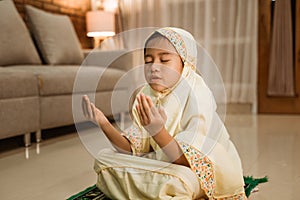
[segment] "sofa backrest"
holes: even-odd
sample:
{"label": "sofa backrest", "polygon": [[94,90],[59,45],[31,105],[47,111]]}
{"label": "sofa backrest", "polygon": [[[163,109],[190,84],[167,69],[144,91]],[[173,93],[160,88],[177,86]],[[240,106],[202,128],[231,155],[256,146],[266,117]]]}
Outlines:
{"label": "sofa backrest", "polygon": [[28,30],[24,22],[17,11],[15,6],[12,0],[0,0],[0,25],[1,29],[0,34],[0,66],[5,66],[23,64],[40,64],[41,62],[37,51],[31,38]]}
{"label": "sofa backrest", "polygon": [[84,51],[85,55],[85,59],[82,64],[84,66],[100,66],[104,67],[113,68],[125,71],[129,71],[130,70],[134,67],[133,60],[133,53],[126,50],[121,50],[103,51],[95,49],[91,51]]}
{"label": "sofa backrest", "polygon": [[41,10],[29,5],[25,5],[26,11],[26,18],[28,21],[29,31],[27,28],[22,18],[18,12],[12,0],[0,0],[0,25],[1,29],[0,34],[0,66],[32,64],[63,65],[80,65],[84,58],[80,43],[70,19],[67,15],[54,14]]}

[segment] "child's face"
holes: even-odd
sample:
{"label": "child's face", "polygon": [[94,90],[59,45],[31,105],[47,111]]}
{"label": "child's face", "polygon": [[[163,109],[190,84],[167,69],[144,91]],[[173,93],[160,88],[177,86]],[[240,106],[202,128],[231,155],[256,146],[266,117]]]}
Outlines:
{"label": "child's face", "polygon": [[146,80],[150,84],[151,88],[155,90],[160,92],[175,85],[178,81],[180,79],[183,68],[183,64],[181,59],[179,55],[177,54],[176,50],[170,42],[165,38],[161,37],[157,37],[149,41],[146,47],[144,58],[145,63],[145,67],[144,71]]}

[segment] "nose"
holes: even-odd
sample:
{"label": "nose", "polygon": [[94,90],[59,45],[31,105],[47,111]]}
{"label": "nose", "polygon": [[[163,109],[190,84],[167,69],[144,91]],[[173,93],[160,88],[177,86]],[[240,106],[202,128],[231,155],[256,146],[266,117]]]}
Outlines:
{"label": "nose", "polygon": [[152,64],[151,65],[151,72],[161,71],[160,70],[161,65],[160,60],[155,58]]}
{"label": "nose", "polygon": [[150,72],[156,72],[160,71],[160,67],[159,64],[155,63],[152,63],[151,66],[150,70],[152,71]]}

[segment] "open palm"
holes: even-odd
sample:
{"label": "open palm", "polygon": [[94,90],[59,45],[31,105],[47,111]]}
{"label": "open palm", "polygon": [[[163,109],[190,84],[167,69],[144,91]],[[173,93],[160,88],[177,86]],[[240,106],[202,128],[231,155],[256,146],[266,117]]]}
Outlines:
{"label": "open palm", "polygon": [[91,121],[98,125],[104,124],[104,123],[108,122],[108,120],[105,116],[102,111],[97,108],[96,107],[93,103],[91,103],[87,95],[84,95],[82,98],[82,107],[84,116]]}

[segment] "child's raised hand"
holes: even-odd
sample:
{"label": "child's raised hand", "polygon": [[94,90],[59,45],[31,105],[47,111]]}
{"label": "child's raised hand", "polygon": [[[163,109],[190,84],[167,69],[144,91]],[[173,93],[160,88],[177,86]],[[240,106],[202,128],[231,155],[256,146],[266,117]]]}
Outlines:
{"label": "child's raised hand", "polygon": [[93,103],[91,103],[87,95],[84,95],[82,98],[82,107],[84,116],[88,119],[96,124],[101,126],[102,125],[110,121],[108,121],[108,120],[102,112],[98,108],[97,109]]}
{"label": "child's raised hand", "polygon": [[143,95],[145,94],[141,94],[137,97],[138,103],[136,107],[141,123],[144,127],[149,133],[152,136],[158,133],[164,126],[167,119],[167,117],[162,107],[160,108],[156,108],[153,103],[150,97]]}

